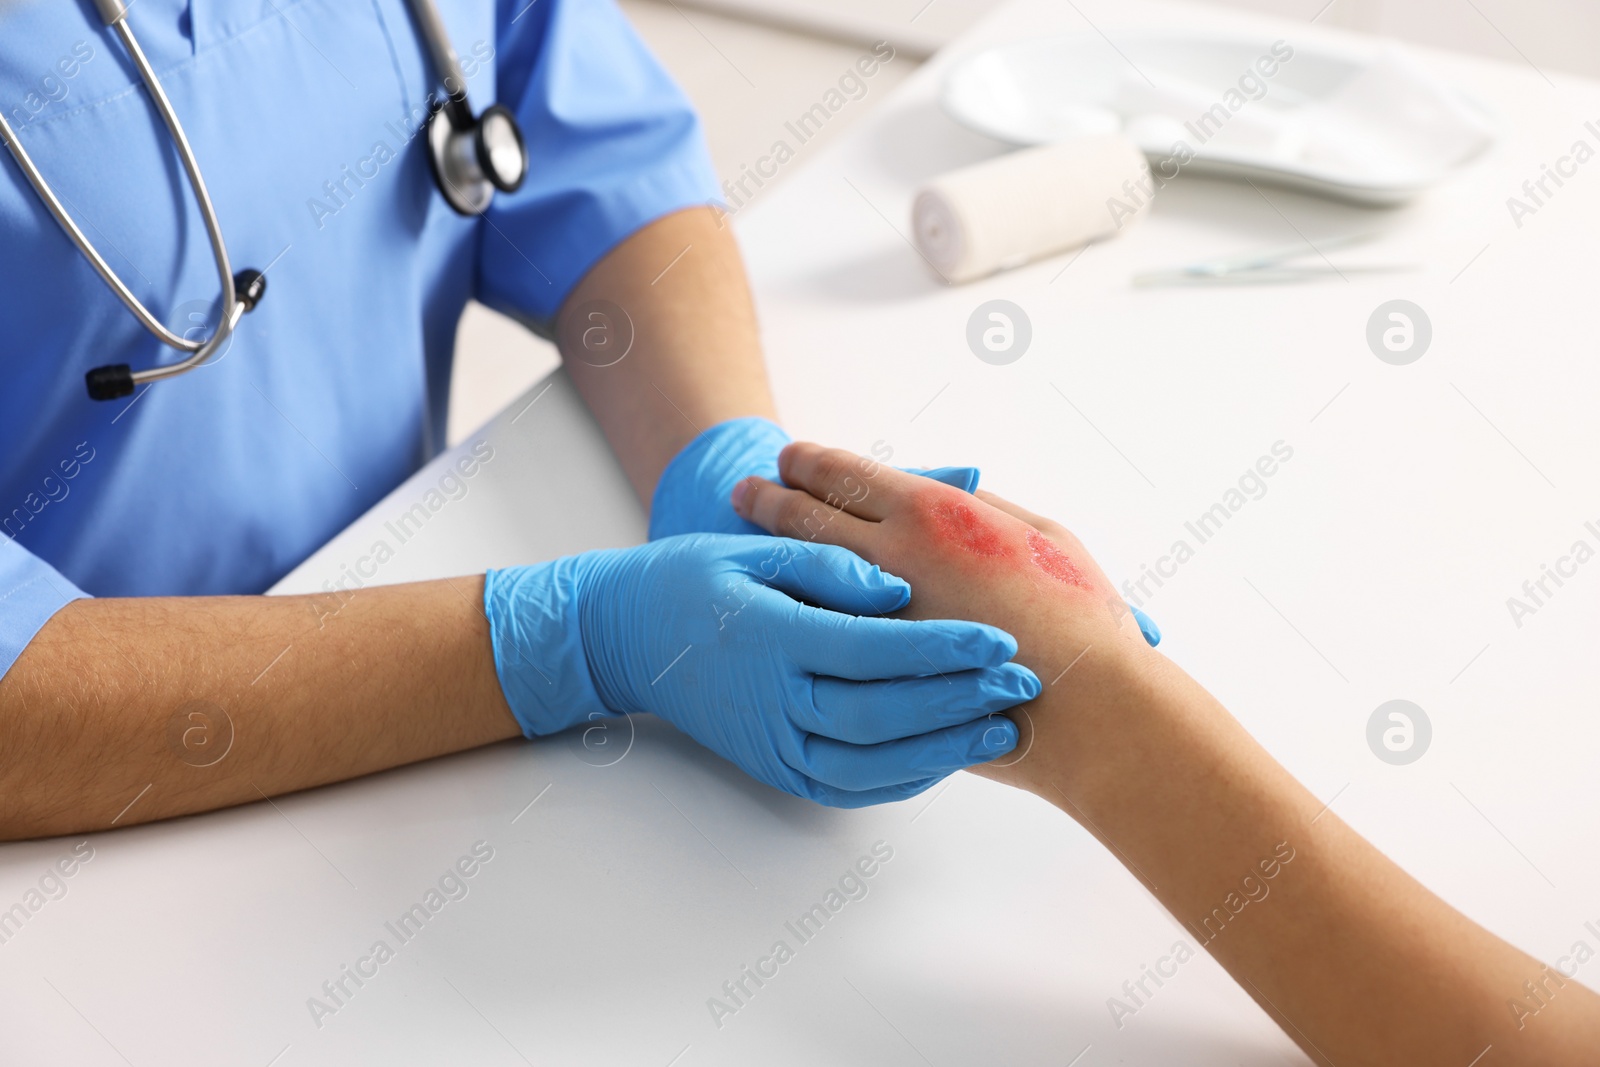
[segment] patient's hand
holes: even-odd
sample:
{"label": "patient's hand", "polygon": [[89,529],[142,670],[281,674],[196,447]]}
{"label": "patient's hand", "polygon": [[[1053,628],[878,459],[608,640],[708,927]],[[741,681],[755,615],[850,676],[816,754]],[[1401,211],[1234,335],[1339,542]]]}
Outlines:
{"label": "patient's hand", "polygon": [[790,445],[780,457],[780,472],[793,489],[749,479],[735,490],[735,509],[773,533],[842,545],[912,584],[911,614],[978,620],[1007,629],[1019,641],[1017,658],[1045,684],[1039,699],[1011,711],[1023,734],[1015,751],[974,771],[1035,792],[1075,818],[1110,849],[1317,1062],[1397,1065],[1479,1062],[1491,1048],[1502,1063],[1593,1064],[1600,1041],[1600,999],[1574,982],[1562,982],[1554,999],[1539,999],[1537,1026],[1501,1008],[1551,969],[1471,923],[1399,870],[1276,763],[1204,689],[1144,642],[1133,620],[1080,542],[1064,529],[986,493],[979,498],[815,445]]}
{"label": "patient's hand", "polygon": [[736,511],[774,534],[844,546],[912,584],[912,600],[904,615],[919,618],[963,618],[990,623],[1015,635],[1019,646],[1017,660],[1034,671],[1045,685],[1043,696],[1011,713],[1023,733],[1016,751],[978,772],[1038,792],[1044,784],[1029,775],[1034,730],[1049,731],[1065,707],[1089,703],[1107,707],[1118,687],[1150,652],[1124,603],[1078,539],[1061,526],[987,493],[973,495],[869,461],[846,451],[802,443],[788,446],[780,456],[780,471],[789,488],[757,478],[746,479],[733,493]]}

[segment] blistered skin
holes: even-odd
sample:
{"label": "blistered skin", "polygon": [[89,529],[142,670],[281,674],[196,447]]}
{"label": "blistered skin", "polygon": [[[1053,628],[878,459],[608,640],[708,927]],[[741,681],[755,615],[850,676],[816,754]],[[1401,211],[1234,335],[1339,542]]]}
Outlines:
{"label": "blistered skin", "polygon": [[[997,529],[976,509],[967,503],[952,501],[939,501],[930,508],[929,513],[935,534],[946,543],[981,557],[1002,558],[1014,555],[1005,532]],[[1065,552],[1050,539],[1036,530],[1027,529],[1026,542],[1032,564],[1054,580],[1086,590],[1092,589],[1090,580]]]}
{"label": "blistered skin", "polygon": [[948,543],[980,556],[998,557],[1010,554],[998,532],[970,506],[964,503],[941,501],[933,506],[930,513],[935,531]]}
{"label": "blistered skin", "polygon": [[1029,529],[1026,536],[1032,560],[1038,568],[1057,580],[1087,590],[1091,588],[1089,580],[1071,559],[1051,540],[1036,530]]}

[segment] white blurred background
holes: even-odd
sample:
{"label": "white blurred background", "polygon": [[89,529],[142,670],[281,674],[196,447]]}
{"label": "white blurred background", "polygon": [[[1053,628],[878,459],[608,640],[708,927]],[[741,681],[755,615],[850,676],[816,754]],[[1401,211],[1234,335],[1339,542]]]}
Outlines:
{"label": "white blurred background", "polygon": [[[782,120],[814,103],[818,85],[830,84],[872,41],[889,40],[898,56],[872,79],[869,95],[838,114],[806,148],[809,153],[856,121],[929,55],[1004,0],[619,0],[636,27],[700,110],[717,172],[725,178],[738,175],[741,164],[762,154],[781,132]],[[1600,0],[1216,0],[1218,5],[1276,15],[1286,19],[1366,32],[1559,72],[1600,78]],[[460,441],[558,363],[552,348],[516,324],[474,304],[465,317],[458,342],[450,412],[449,441]],[[785,168],[768,186],[782,181],[794,168]]]}

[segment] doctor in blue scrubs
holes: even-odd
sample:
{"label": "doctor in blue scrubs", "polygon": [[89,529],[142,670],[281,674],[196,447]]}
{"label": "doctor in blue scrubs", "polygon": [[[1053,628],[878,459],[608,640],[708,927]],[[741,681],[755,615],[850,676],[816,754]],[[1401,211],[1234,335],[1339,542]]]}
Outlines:
{"label": "doctor in blue scrubs", "polygon": [[[0,8],[0,368],[0,836],[86,831],[245,802],[523,734],[533,738],[612,714],[656,713],[768,785],[830,805],[856,806],[911,796],[958,769],[1010,751],[1017,728],[999,713],[1038,694],[1008,634],[970,622],[888,618],[910,600],[908,585],[836,547],[765,535],[736,517],[728,496],[744,475],[775,477],[782,447],[738,250],[714,206],[718,190],[694,113],[609,0],[301,0],[140,0],[135,4],[24,0]],[[456,579],[362,589],[330,612],[312,599],[259,594],[442,449],[453,334],[470,297],[557,339],[567,368],[651,513],[649,543]],[[437,112],[462,132],[497,103],[486,161],[466,136],[462,167],[527,166],[474,204],[431,137]],[[168,729],[196,709],[222,709],[238,731],[226,759],[202,769],[173,755]],[[623,309],[636,334],[626,360],[584,359],[597,309]],[[181,123],[238,285],[230,303],[202,202],[148,73]],[[158,326],[198,345],[240,310],[230,335],[189,372],[165,374],[192,354],[166,344],[113,288],[113,277]],[[69,221],[105,262],[102,273],[69,234]],[[549,500],[551,523],[583,501]],[[975,471],[929,472],[970,488]]]}

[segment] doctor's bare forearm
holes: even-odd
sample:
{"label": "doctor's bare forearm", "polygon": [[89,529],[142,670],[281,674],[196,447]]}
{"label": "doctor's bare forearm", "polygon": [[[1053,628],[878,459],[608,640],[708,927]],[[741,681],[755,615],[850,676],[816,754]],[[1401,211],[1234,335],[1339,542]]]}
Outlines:
{"label": "doctor's bare forearm", "polygon": [[[558,341],[570,376],[601,424],[638,494],[648,505],[657,480],[668,461],[701,431],[733,417],[776,416],[761,353],[755,314],[741,256],[726,219],[704,206],[672,213],[640,229],[601,259],[569,294],[557,319]],[[631,345],[621,359],[617,347],[631,335]]]}
{"label": "doctor's bare forearm", "polygon": [[497,682],[482,605],[483,577],[476,576],[362,590],[334,611],[318,596],[100,599],[70,603],[47,623],[0,682],[0,838],[11,839],[90,831],[219,808],[354,777],[520,735]]}

